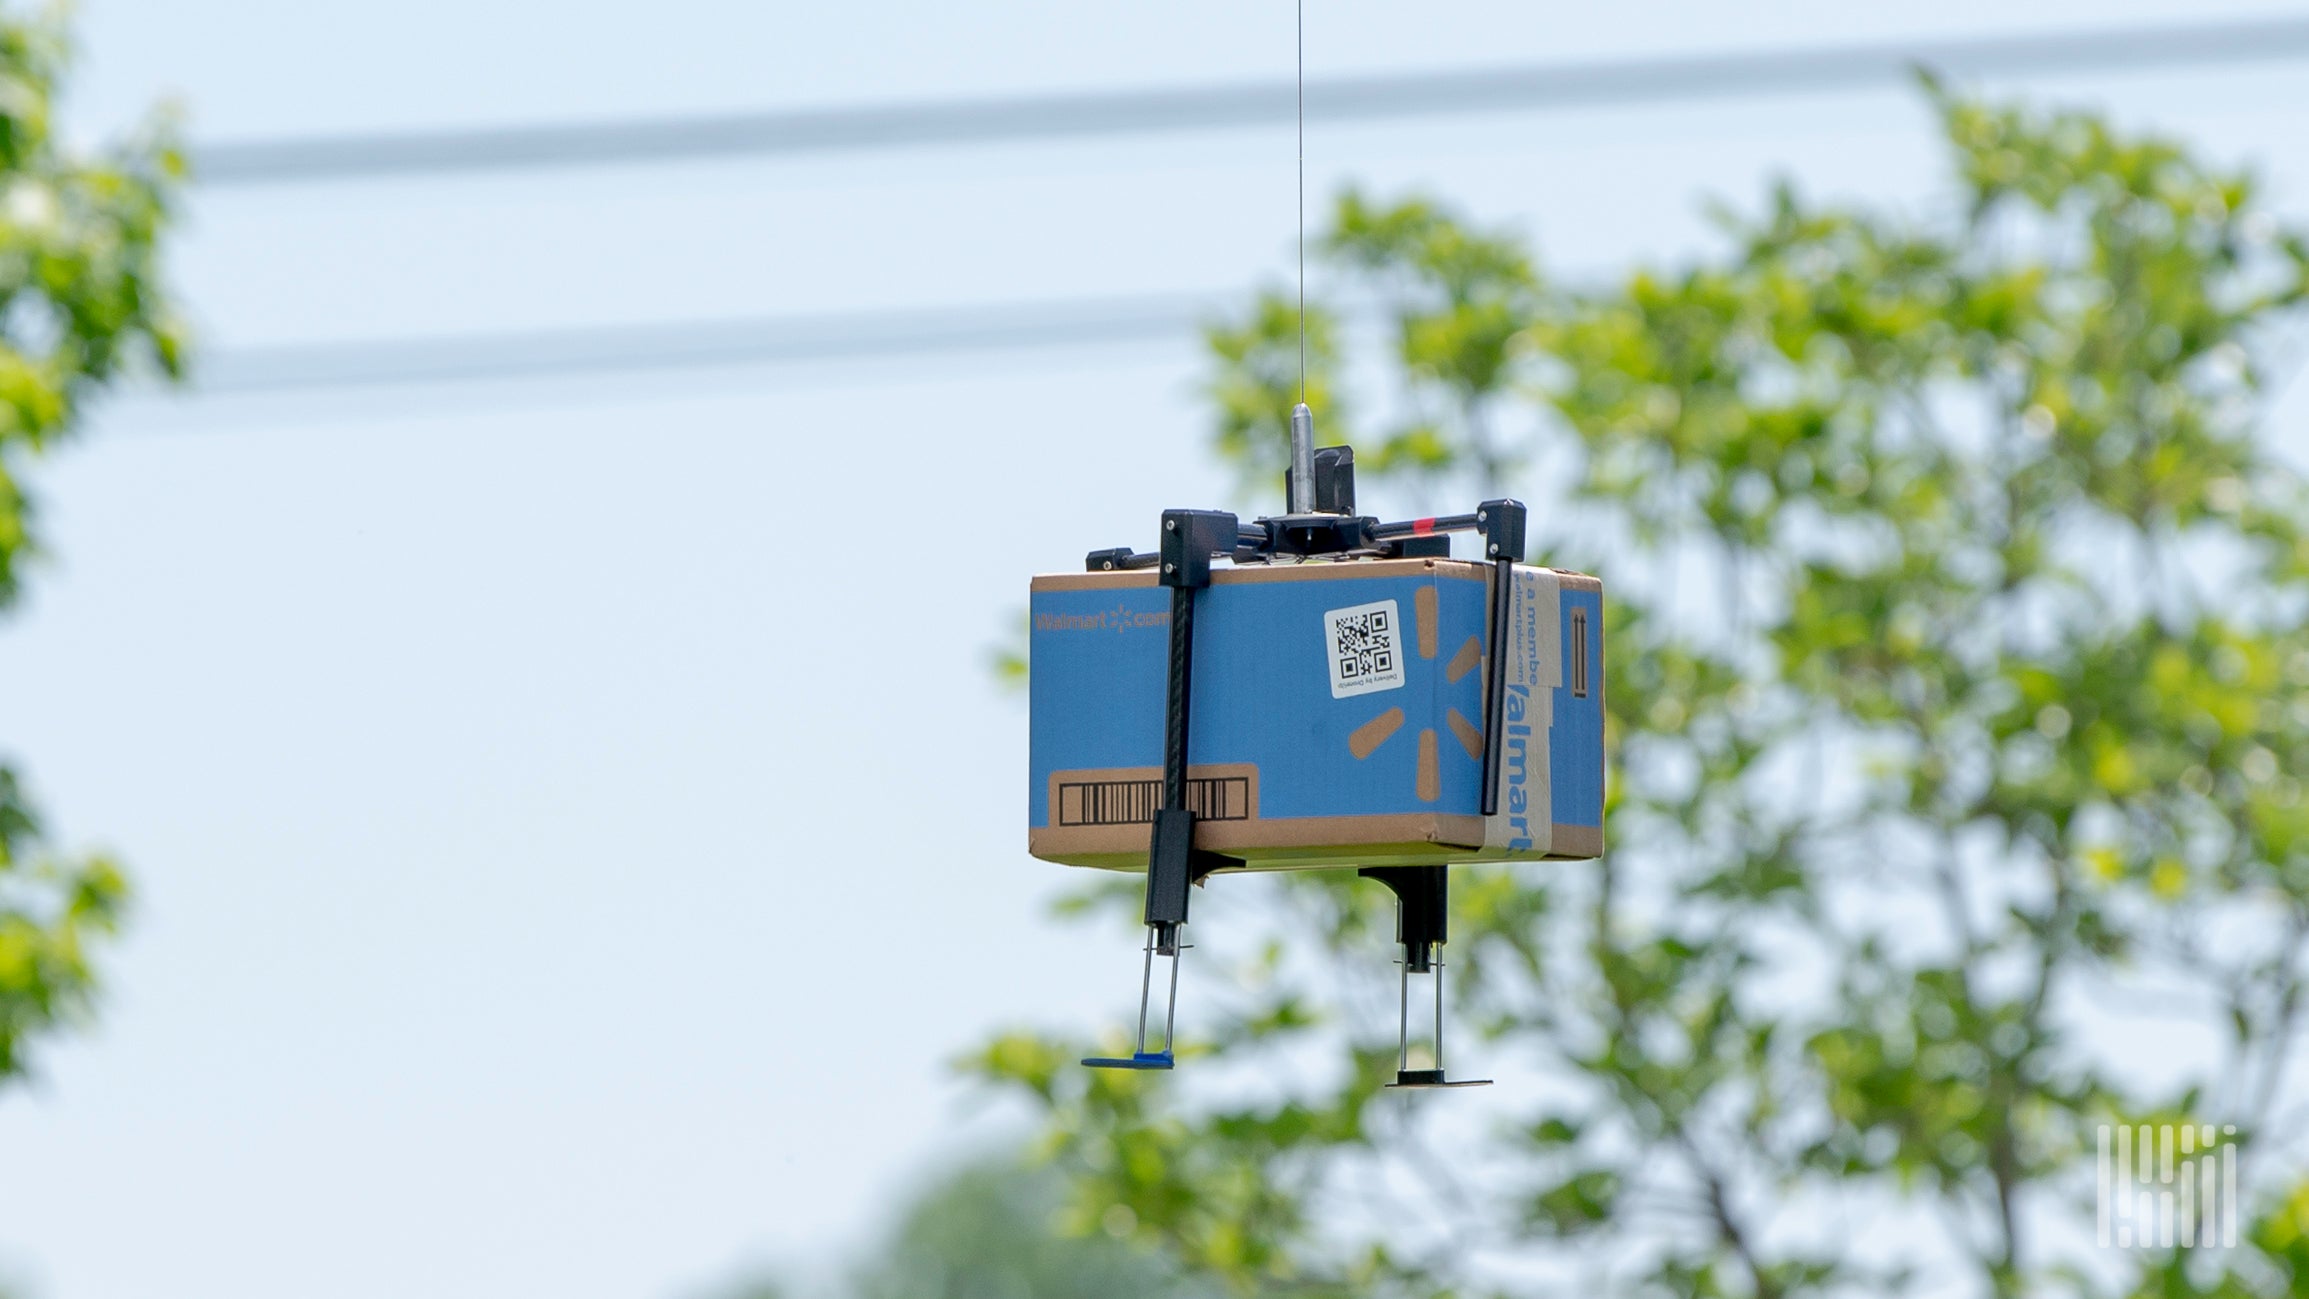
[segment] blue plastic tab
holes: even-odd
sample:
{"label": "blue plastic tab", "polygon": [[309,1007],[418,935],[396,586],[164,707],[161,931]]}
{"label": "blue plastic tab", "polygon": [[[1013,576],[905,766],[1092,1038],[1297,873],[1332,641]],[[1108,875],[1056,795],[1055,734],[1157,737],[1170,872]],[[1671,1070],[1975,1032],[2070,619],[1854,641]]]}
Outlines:
{"label": "blue plastic tab", "polygon": [[1085,1058],[1080,1062],[1087,1067],[1138,1070],[1169,1070],[1175,1067],[1172,1052],[1142,1052],[1126,1058]]}

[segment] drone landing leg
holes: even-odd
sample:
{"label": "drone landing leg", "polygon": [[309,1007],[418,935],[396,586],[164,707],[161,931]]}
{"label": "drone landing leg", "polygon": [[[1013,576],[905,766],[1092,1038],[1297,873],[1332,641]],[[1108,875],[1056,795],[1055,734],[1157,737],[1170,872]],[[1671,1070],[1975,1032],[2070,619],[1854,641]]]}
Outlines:
{"label": "drone landing leg", "polygon": [[[1490,1085],[1490,1079],[1448,1080],[1443,1066],[1443,966],[1436,951],[1447,939],[1447,866],[1365,867],[1358,875],[1378,880],[1394,891],[1398,900],[1398,940],[1402,946],[1398,1074],[1391,1088],[1420,1089]],[[1413,1070],[1409,1066],[1409,979],[1413,973],[1430,974],[1434,987],[1433,1068]]]}
{"label": "drone landing leg", "polygon": [[[1186,946],[1179,938],[1186,921],[1190,886],[1219,865],[1233,864],[1231,859],[1195,850],[1191,845],[1194,815],[1185,809],[1159,809],[1152,830],[1145,913],[1148,934],[1142,970],[1142,994],[1133,1056],[1085,1058],[1082,1063],[1093,1068],[1172,1069],[1179,964]],[[1151,1002],[1153,961],[1159,955],[1169,958],[1170,968],[1161,1050],[1147,1050],[1147,1025]]]}
{"label": "drone landing leg", "polygon": [[[1156,813],[1151,829],[1144,916],[1149,932],[1142,972],[1142,996],[1135,1050],[1131,1057],[1087,1057],[1082,1064],[1098,1068],[1172,1069],[1178,969],[1184,947],[1179,934],[1187,919],[1190,886],[1215,869],[1239,862],[1193,847],[1195,813],[1188,808],[1187,764],[1191,702],[1193,625],[1198,590],[1210,583],[1210,560],[1214,553],[1231,554],[1240,536],[1236,517],[1228,513],[1169,510],[1164,516],[1160,584],[1171,589],[1162,807]],[[1162,1049],[1147,1051],[1147,1019],[1151,1001],[1152,963],[1156,955],[1168,956],[1171,966]]]}

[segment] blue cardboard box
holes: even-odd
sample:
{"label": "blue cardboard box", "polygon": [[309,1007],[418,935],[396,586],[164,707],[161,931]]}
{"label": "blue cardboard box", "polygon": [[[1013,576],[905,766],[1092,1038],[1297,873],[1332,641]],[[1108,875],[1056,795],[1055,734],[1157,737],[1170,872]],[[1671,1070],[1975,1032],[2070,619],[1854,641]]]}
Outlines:
{"label": "blue cardboard box", "polygon": [[[1490,566],[1438,557],[1222,567],[1196,599],[1188,774],[1197,845],[1261,870],[1599,856],[1603,847],[1602,609],[1598,580],[1523,564],[1514,567],[1498,814],[1480,814]],[[1032,584],[1029,852],[1070,865],[1143,870],[1153,812],[1160,804],[1170,593],[1142,570],[1037,576]]]}

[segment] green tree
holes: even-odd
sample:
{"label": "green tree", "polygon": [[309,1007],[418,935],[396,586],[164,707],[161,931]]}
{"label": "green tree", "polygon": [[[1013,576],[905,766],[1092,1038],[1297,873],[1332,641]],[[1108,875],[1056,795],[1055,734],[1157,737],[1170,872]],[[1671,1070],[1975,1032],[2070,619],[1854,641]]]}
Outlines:
{"label": "green tree", "polygon": [[[1510,1109],[1464,1093],[1406,1104],[1379,1091],[1394,1063],[1387,895],[1333,874],[1222,881],[1212,893],[1255,894],[1268,927],[1245,938],[1245,906],[1195,939],[1232,972],[1228,996],[1189,1003],[1206,1077],[1089,1072],[1065,1037],[1012,1032],[989,1043],[971,1066],[1038,1104],[1082,1221],[1125,1205],[1137,1235],[1244,1294],[1618,1293],[1687,1296],[1855,1293],[2295,1294],[2309,1292],[2309,1171],[2286,1109],[2309,972],[2309,490],[2257,433],[2274,333],[2309,293],[2309,242],[2264,211],[2249,179],[2084,115],[1986,106],[1931,91],[1955,171],[1947,211],[1927,220],[1815,204],[1784,184],[1752,215],[1723,214],[1720,253],[1589,289],[1551,283],[1523,242],[1426,202],[1344,197],[1319,245],[1338,292],[1381,303],[1386,327],[1367,409],[1323,411],[1326,435],[1364,450],[1365,481],[1469,496],[1566,483],[1536,504],[1536,559],[1607,578],[1610,854],[1596,862],[1454,871],[1454,1012],[1500,1069],[1541,1073],[1546,1099]],[[2183,1120],[2237,1125],[2250,1202],[2244,1247],[2123,1254],[2092,1249],[2097,1126]],[[1220,450],[1263,484],[1278,466],[1297,347],[1293,316],[1276,293],[1212,336]],[[1335,312],[1314,317],[1319,391],[1355,375]],[[2111,1050],[2134,1031],[2215,1046],[2128,1070]]]}
{"label": "green tree", "polygon": [[[1207,1281],[1179,1278],[1176,1266],[1125,1241],[1135,1225],[1126,1211],[1108,1205],[1094,1221],[1070,1222],[1064,1183],[1050,1167],[1001,1158],[966,1165],[933,1181],[902,1211],[835,1289],[848,1299],[1218,1299],[1223,1292]],[[751,1280],[725,1293],[728,1299],[781,1299],[798,1291],[776,1278]]]}
{"label": "green tree", "polygon": [[1066,1299],[1093,1295],[1108,1299],[1209,1299],[1219,1293],[1214,1287],[1176,1280],[1175,1270],[1156,1257],[1122,1242],[1135,1226],[1126,1211],[1109,1205],[1095,1221],[1067,1222],[1064,1189],[1053,1172],[1004,1160],[970,1166],[932,1186],[901,1219],[890,1242],[855,1273],[847,1292],[857,1299]]}
{"label": "green tree", "polygon": [[[159,282],[160,246],[185,169],[169,121],[161,116],[133,138],[92,156],[79,156],[60,144],[49,114],[71,52],[60,12],[30,18],[0,12],[0,616],[16,604],[26,571],[39,553],[33,503],[22,484],[27,466],[78,429],[89,403],[131,367],[148,366],[172,378],[180,372],[184,333]],[[31,1044],[86,1007],[97,983],[88,948],[116,924],[129,892],[120,870],[105,857],[66,855],[47,846],[14,770],[0,762],[0,1087],[24,1072]]]}

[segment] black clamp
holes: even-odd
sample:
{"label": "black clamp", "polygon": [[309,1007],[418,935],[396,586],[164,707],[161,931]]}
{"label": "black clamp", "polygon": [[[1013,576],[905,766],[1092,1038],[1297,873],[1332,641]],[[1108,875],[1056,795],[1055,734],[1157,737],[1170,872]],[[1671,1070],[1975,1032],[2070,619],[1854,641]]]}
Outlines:
{"label": "black clamp", "polygon": [[1485,539],[1485,556],[1486,560],[1520,562],[1525,559],[1527,508],[1523,503],[1512,499],[1498,499],[1484,502],[1479,506],[1475,516],[1477,529]]}
{"label": "black clamp", "polygon": [[1523,504],[1508,498],[1482,502],[1474,518],[1485,541],[1486,557],[1493,563],[1488,634],[1480,809],[1484,817],[1498,814],[1498,790],[1504,751],[1505,695],[1515,565],[1524,558],[1527,511]]}

